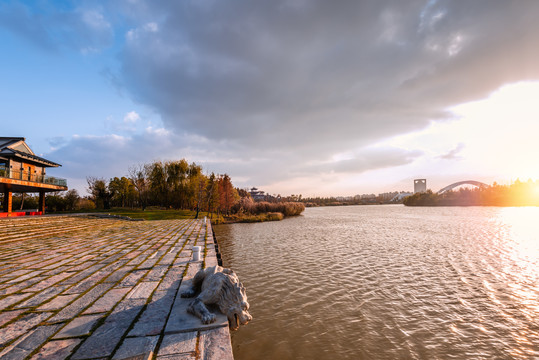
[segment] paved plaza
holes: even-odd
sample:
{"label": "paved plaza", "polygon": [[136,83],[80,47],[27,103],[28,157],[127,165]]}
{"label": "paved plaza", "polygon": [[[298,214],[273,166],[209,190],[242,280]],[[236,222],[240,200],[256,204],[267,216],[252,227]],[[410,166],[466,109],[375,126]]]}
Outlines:
{"label": "paved plaza", "polygon": [[[0,359],[11,359],[232,359],[229,330],[225,318],[220,317],[216,323],[204,327],[196,318],[185,313],[186,299],[182,299],[178,294],[199,269],[218,264],[210,223],[202,220],[130,221],[118,219],[105,219],[86,216],[44,216],[32,218],[9,218],[0,220]],[[192,249],[196,245],[205,248],[202,261],[191,261]]]}

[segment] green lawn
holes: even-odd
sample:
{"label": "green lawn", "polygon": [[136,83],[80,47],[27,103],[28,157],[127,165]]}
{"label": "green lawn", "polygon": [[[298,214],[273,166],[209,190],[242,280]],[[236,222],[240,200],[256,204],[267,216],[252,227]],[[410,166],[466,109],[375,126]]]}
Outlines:
{"label": "green lawn", "polygon": [[[110,209],[112,210],[102,212],[123,216],[127,216],[131,218],[139,218],[147,220],[161,220],[184,219],[194,219],[197,211],[185,210],[171,210],[148,209],[144,211],[137,209]],[[203,218],[205,214],[199,212],[199,218]]]}
{"label": "green lawn", "polygon": [[[159,209],[151,207],[143,211],[141,209],[119,208],[114,208],[106,210],[85,210],[80,212],[86,213],[107,214],[125,216],[135,219],[154,220],[192,219],[194,219],[197,211],[189,210]],[[240,215],[229,215],[226,219],[222,216],[217,217],[217,215],[213,213],[212,220],[213,224],[227,223],[248,222],[278,221],[283,219],[284,217],[281,213],[272,212],[256,215],[248,215],[244,214]],[[205,215],[210,219],[210,214],[206,212],[199,212],[199,219],[203,219]]]}
{"label": "green lawn", "polygon": [[[113,209],[101,210],[82,211],[80,212],[100,213],[123,216],[127,216],[131,218],[138,218],[148,220],[161,220],[184,219],[194,219],[197,211],[187,210],[182,210],[166,209],[166,210],[151,208],[147,208],[146,210],[125,208],[111,208]],[[209,218],[209,214],[205,212],[199,212],[199,220],[206,216]],[[215,220],[217,216],[213,213],[213,219]]]}

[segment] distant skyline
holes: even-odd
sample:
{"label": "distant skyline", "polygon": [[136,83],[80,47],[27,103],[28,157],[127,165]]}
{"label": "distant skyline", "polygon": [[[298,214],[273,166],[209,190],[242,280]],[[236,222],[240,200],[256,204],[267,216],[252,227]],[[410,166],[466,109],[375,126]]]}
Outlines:
{"label": "distant skyline", "polygon": [[69,186],[84,196],[87,175],[108,178],[127,175],[129,166],[159,160],[185,159],[203,166],[206,172],[229,173],[236,187],[256,187],[272,194],[314,196],[342,196],[413,189],[413,178],[427,178],[427,186],[435,191],[458,180],[506,183],[516,180],[539,179],[539,102],[539,21],[539,2],[534,0],[422,1],[311,1],[301,0],[251,1],[165,1],[123,0],[101,1],[9,1],[0,1],[0,106],[1,136],[24,136],[34,152],[64,166],[50,171],[50,175],[67,178]]}

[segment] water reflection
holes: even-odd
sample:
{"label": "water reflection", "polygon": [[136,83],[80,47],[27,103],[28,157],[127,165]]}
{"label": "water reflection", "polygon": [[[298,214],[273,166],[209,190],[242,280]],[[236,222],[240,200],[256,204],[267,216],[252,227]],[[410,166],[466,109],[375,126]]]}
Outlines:
{"label": "water reflection", "polygon": [[[522,208],[505,208],[500,210],[499,223],[500,227],[507,230],[507,234],[500,238],[505,241],[506,256],[501,259],[501,268],[510,298],[508,307],[514,303],[519,312],[514,317],[523,317],[531,324],[539,318],[539,280],[538,276],[539,264],[539,241],[538,237],[539,231],[539,208],[524,207]],[[532,339],[537,336],[537,326],[513,331],[514,340],[523,346],[533,346]],[[522,356],[526,354],[516,347],[513,352],[514,356]]]}
{"label": "water reflection", "polygon": [[399,206],[365,206],[359,207],[307,209],[304,216],[273,223],[228,225],[215,227],[225,265],[235,269],[246,286],[254,319],[248,326],[233,334],[233,345],[236,359],[295,359],[494,358],[522,358],[539,357],[539,287],[538,283],[539,257],[537,222],[539,208],[407,208]]}

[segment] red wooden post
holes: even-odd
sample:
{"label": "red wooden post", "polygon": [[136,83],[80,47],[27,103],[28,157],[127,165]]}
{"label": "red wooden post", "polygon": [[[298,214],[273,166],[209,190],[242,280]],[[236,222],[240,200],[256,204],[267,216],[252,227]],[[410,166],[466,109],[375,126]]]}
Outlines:
{"label": "red wooden post", "polygon": [[43,214],[45,214],[45,193],[44,191],[40,191],[39,194],[39,205],[38,211],[39,211]]}
{"label": "red wooden post", "polygon": [[4,193],[4,202],[3,211],[8,213],[8,217],[12,210],[12,192],[8,190],[5,190]]}

